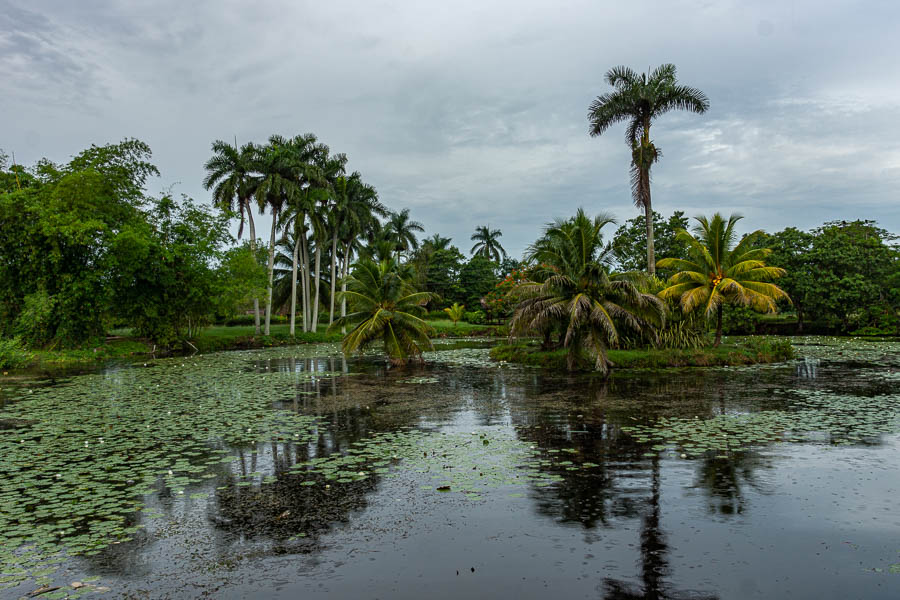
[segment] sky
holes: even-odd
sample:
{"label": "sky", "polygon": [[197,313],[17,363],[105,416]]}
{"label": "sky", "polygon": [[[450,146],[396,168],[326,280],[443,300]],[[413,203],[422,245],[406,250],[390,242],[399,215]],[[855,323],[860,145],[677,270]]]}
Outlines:
{"label": "sky", "polygon": [[483,224],[502,231],[501,243],[517,257],[552,218],[572,216],[577,208],[612,213],[620,223],[638,214],[631,201],[624,125],[615,126],[598,138],[588,136],[587,108],[593,99],[610,89],[603,78],[608,69],[621,64],[643,72],[665,62],[677,65],[679,82],[704,90],[711,104],[705,115],[671,112],[655,122],[651,135],[663,155],[653,172],[653,207],[665,216],[679,209],[687,215],[740,212],[744,230],[811,229],[828,220],[866,218],[900,234],[900,3],[895,1],[753,0],[588,2],[470,1],[246,2],[0,0],[0,147],[27,166],[44,157],[62,163],[85,147],[134,137],[149,143],[162,176],[149,183],[151,194],[170,189],[209,203],[201,182],[213,139],[264,142],[270,134],[314,133],[335,152],[342,152],[392,210],[408,208],[430,235],[439,232],[468,253],[472,231]]}

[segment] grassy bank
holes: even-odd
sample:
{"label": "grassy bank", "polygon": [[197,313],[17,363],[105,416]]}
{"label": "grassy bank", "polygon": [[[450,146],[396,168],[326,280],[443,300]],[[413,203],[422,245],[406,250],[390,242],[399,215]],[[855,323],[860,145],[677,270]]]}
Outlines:
{"label": "grassy bank", "polygon": [[[317,332],[298,332],[293,338],[289,334],[289,324],[271,325],[271,336],[255,336],[253,326],[213,326],[205,329],[188,344],[184,344],[183,351],[190,353],[196,350],[203,353],[237,349],[249,349],[308,343],[338,342],[342,339],[340,333],[330,334],[326,333],[327,326],[320,326]],[[120,330],[117,337],[107,339],[104,343],[79,349],[29,350],[25,353],[31,357],[27,361],[15,366],[6,367],[7,371],[17,368],[39,368],[43,366],[54,367],[102,362],[107,360],[136,358],[166,353],[146,340],[130,337],[127,330]],[[180,352],[183,348],[175,346],[174,353]]]}
{"label": "grassy bank", "polygon": [[444,335],[452,337],[455,336],[492,336],[497,335],[498,326],[494,325],[473,324],[461,321],[455,324],[448,319],[427,319],[427,323],[432,327],[438,336]]}
{"label": "grassy bank", "polygon": [[[717,348],[673,350],[658,349],[610,350],[608,356],[615,369],[719,366],[729,366],[786,361],[794,356],[793,348],[788,340],[768,337],[750,337],[740,341],[723,344]],[[490,352],[491,358],[495,360],[566,371],[566,349],[541,351],[537,342],[495,346]],[[592,363],[584,358],[580,363],[583,370],[592,370]]]}

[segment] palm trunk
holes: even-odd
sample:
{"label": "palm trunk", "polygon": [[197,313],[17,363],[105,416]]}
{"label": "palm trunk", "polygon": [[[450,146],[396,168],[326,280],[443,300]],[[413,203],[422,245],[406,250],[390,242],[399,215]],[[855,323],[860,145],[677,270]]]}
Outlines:
{"label": "palm trunk", "polygon": [[315,256],[315,261],[314,284],[315,296],[313,300],[313,308],[311,332],[317,332],[318,321],[320,286],[321,247],[321,246],[318,240],[316,241]]}
{"label": "palm trunk", "polygon": [[[256,237],[255,226],[252,214],[252,210],[247,209],[250,233],[250,248],[255,262],[256,258]],[[255,335],[259,335],[261,331],[259,301],[258,297],[254,296],[253,301],[255,320]]]}
{"label": "palm trunk", "polygon": [[265,328],[264,333],[266,336],[270,335],[270,327],[272,307],[274,267],[274,255],[276,234],[277,216],[273,211],[272,218],[272,224],[269,249],[268,268],[267,299],[267,306],[265,320]]}
{"label": "palm trunk", "polygon": [[290,336],[293,337],[295,334],[295,327],[297,291],[297,276],[298,264],[299,238],[295,237],[295,241],[292,258],[292,275],[291,298]]}
{"label": "palm trunk", "polygon": [[717,308],[717,318],[716,335],[713,347],[716,348],[720,346],[722,335],[723,307],[721,302]]}
{"label": "palm trunk", "polygon": [[303,308],[303,332],[309,331],[310,318],[309,320],[310,305],[309,282],[309,263],[305,230],[305,216],[304,221],[301,225],[300,236],[300,249],[302,266],[301,269],[302,278]]}
{"label": "palm trunk", "polygon": [[[341,292],[346,292],[347,287],[346,280],[349,273],[350,255],[350,245],[349,243],[345,245],[345,249],[343,263],[343,271],[341,287]],[[342,297],[341,304],[341,317],[346,316],[346,298]],[[342,325],[342,335],[346,335],[346,327]]]}
{"label": "palm trunk", "polygon": [[330,305],[329,322],[329,326],[333,323],[334,319],[335,297],[337,262],[337,230],[336,226],[332,236],[332,250],[331,273]]}
{"label": "palm trunk", "polygon": [[645,203],[646,232],[647,234],[647,249],[648,271],[649,275],[655,275],[654,231],[652,217],[652,211],[650,198],[649,179],[649,173],[647,173],[648,182],[646,182]]}

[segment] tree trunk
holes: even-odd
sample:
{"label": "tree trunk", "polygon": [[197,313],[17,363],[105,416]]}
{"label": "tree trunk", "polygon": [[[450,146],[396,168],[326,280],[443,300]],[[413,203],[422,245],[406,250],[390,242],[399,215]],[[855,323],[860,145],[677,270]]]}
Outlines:
{"label": "tree trunk", "polygon": [[[648,272],[651,276],[655,275],[654,231],[652,217],[652,211],[650,198],[649,181],[646,182],[645,204],[646,231],[647,235],[647,250]],[[649,172],[647,175],[649,180]]]}
{"label": "tree trunk", "polygon": [[316,333],[318,325],[318,320],[320,288],[320,276],[321,254],[321,245],[317,239],[316,243],[315,254],[315,259],[314,286],[315,296],[312,302],[313,304],[312,322],[311,331]]}
{"label": "tree trunk", "polygon": [[302,282],[301,291],[303,295],[303,332],[309,331],[309,326],[310,322],[309,317],[310,302],[309,285],[309,263],[307,243],[305,231],[305,216],[304,216],[299,232],[300,244],[301,268]]}
{"label": "tree trunk", "polygon": [[803,332],[803,327],[804,323],[803,314],[802,308],[798,307],[797,310],[798,318],[798,322],[797,333],[800,334]]}
{"label": "tree trunk", "polygon": [[[350,254],[350,244],[346,243],[343,261],[343,271],[341,289],[342,292],[346,292],[347,287],[346,280],[349,274]],[[341,317],[346,316],[346,298],[342,297],[341,304]],[[346,335],[346,326],[342,326],[342,335]]]}
{"label": "tree trunk", "polygon": [[335,298],[337,255],[337,228],[335,228],[332,238],[332,250],[331,273],[330,305],[329,326],[333,323],[334,319]]}
{"label": "tree trunk", "polygon": [[[250,248],[255,262],[256,259],[256,238],[255,225],[249,205],[247,210],[250,233]],[[255,335],[259,335],[261,331],[260,313],[259,306],[259,298],[254,294],[253,302],[255,321]]]}
{"label": "tree trunk", "polygon": [[713,347],[716,348],[720,346],[722,335],[723,307],[721,302],[717,308],[717,318],[716,335]]}
{"label": "tree trunk", "polygon": [[299,238],[295,236],[295,241],[292,258],[292,276],[291,299],[290,333],[290,337],[294,337],[295,333],[295,326],[297,291],[297,281],[298,259],[299,247],[300,243]]}
{"label": "tree trunk", "polygon": [[266,336],[270,335],[270,326],[272,306],[274,267],[274,256],[276,235],[277,215],[272,213],[272,224],[269,249],[268,266],[267,301],[267,306],[265,320],[265,328],[264,333]]}

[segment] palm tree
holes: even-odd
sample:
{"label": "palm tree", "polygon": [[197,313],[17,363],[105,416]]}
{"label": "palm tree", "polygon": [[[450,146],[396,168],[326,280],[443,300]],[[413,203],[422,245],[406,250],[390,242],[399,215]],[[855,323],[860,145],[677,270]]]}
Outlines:
{"label": "palm tree", "polygon": [[415,231],[424,232],[424,226],[419,222],[410,220],[409,215],[409,208],[391,214],[388,221],[385,226],[393,240],[398,259],[402,252],[407,252],[418,248],[418,241],[415,235]]}
{"label": "palm tree", "polygon": [[382,340],[386,354],[394,364],[402,365],[412,358],[421,359],[422,350],[433,348],[429,337],[430,327],[421,317],[425,312],[423,305],[431,299],[433,294],[426,292],[416,292],[402,275],[398,263],[392,259],[378,263],[365,259],[356,264],[347,280],[347,290],[339,294],[349,302],[351,312],[335,321],[328,330],[330,331],[337,327],[352,326],[351,331],[343,338],[342,349],[346,355],[362,350],[376,340]]}
{"label": "palm tree", "polygon": [[277,227],[283,224],[280,218],[283,210],[301,199],[306,184],[316,180],[316,174],[310,163],[312,158],[319,147],[313,134],[304,134],[288,139],[278,135],[270,136],[268,143],[265,147],[259,148],[254,159],[255,169],[259,174],[253,181],[254,195],[261,211],[268,207],[272,215],[272,224],[269,248],[266,323],[264,333],[269,336],[272,307],[272,296],[276,237]]}
{"label": "palm tree", "polygon": [[471,237],[472,240],[477,242],[469,252],[473,254],[479,254],[490,260],[499,263],[502,258],[506,258],[507,254],[505,250],[500,244],[497,238],[502,236],[501,230],[492,230],[487,226],[481,226],[476,228],[476,232]]}
{"label": "palm tree", "polygon": [[613,124],[627,120],[626,140],[632,153],[631,178],[634,204],[645,211],[647,237],[648,274],[655,274],[651,196],[650,191],[650,169],[662,154],[650,138],[650,127],[657,117],[672,110],[679,109],[701,114],[709,108],[709,101],[703,92],[698,89],[678,84],[676,78],[676,67],[672,64],[663,64],[650,73],[639,74],[629,68],[622,66],[612,68],[606,74],[606,82],[614,87],[614,91],[600,95],[591,103],[588,113],[590,136],[595,137],[601,135]]}
{"label": "palm tree", "polygon": [[[256,149],[251,142],[238,149],[236,144],[232,146],[221,140],[216,140],[212,145],[213,156],[203,165],[207,173],[203,181],[204,189],[213,190],[213,201],[220,209],[239,214],[238,240],[242,237],[245,221],[249,223],[250,235],[250,247],[252,254],[256,257],[256,235],[252,209],[253,187],[253,159]],[[260,335],[260,322],[259,299],[254,296],[253,301],[255,320],[255,334]]]}
{"label": "palm tree", "polygon": [[661,326],[664,321],[664,303],[654,295],[641,292],[630,274],[610,274],[608,266],[610,246],[604,246],[601,228],[615,221],[603,213],[592,219],[580,208],[575,217],[566,221],[559,219],[546,228],[543,236],[528,249],[528,258],[537,264],[533,271],[532,280],[519,285],[515,292],[522,298],[515,309],[510,326],[514,335],[529,332],[547,332],[555,327],[563,329],[562,346],[568,349],[567,363],[570,370],[576,369],[580,352],[585,351],[593,357],[596,369],[607,375],[611,364],[607,358],[607,349],[619,342],[619,327],[624,326],[639,332],[646,327]]}
{"label": "palm tree", "polygon": [[771,249],[753,247],[764,232],[759,230],[747,235],[735,247],[736,233],[733,229],[742,216],[733,214],[727,221],[717,212],[710,220],[702,216],[695,217],[699,225],[695,227],[696,237],[684,230],[678,231],[677,238],[687,246],[690,259],[664,258],[658,263],[661,268],[680,270],[667,281],[668,286],[658,294],[663,299],[679,299],[683,314],[688,314],[699,308],[708,319],[715,313],[717,321],[714,347],[720,346],[722,334],[722,306],[726,303],[739,304],[760,312],[775,312],[777,300],[790,300],[787,294],[777,286],[766,281],[783,276],[786,272],[781,268],[766,266],[764,259],[771,253]]}

